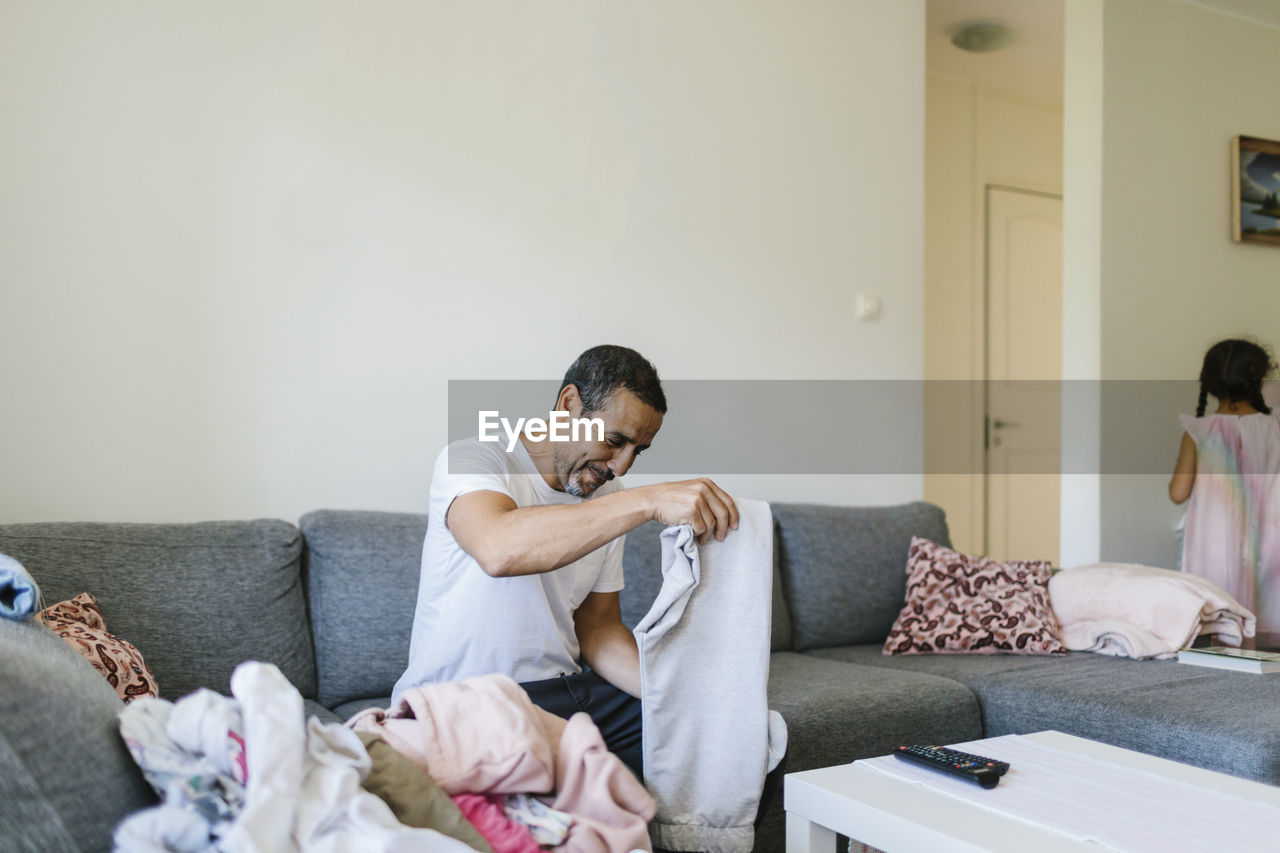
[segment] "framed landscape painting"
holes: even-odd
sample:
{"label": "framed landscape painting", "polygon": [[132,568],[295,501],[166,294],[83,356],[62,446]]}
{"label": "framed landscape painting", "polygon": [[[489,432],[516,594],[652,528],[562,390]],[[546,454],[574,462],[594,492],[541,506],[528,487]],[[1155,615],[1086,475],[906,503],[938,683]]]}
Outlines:
{"label": "framed landscape painting", "polygon": [[1280,142],[1245,136],[1237,136],[1232,143],[1233,239],[1239,242],[1253,242],[1280,245]]}

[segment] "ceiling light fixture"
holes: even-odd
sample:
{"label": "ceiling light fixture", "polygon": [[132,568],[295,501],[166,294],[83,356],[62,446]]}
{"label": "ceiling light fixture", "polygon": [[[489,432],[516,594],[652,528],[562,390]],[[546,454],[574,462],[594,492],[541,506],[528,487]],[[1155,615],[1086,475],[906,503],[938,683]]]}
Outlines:
{"label": "ceiling light fixture", "polygon": [[983,53],[995,51],[1007,46],[1015,40],[1017,32],[1002,22],[995,20],[980,20],[963,24],[956,28],[951,37],[952,43],[957,47],[968,52]]}

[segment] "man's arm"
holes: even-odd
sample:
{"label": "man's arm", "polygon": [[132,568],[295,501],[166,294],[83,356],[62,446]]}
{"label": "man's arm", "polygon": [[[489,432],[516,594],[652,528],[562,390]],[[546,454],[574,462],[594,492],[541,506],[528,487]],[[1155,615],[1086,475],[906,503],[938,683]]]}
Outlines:
{"label": "man's arm", "polygon": [[651,519],[667,524],[691,524],[696,535],[705,542],[711,535],[720,540],[738,524],[738,511],[731,497],[707,478],[616,491],[576,504],[541,506],[518,508],[510,496],[494,491],[469,492],[455,499],[446,513],[446,524],[461,547],[491,576],[500,577],[541,573],[565,566]]}
{"label": "man's arm", "polygon": [[633,633],[626,628],[621,619],[619,593],[591,592],[574,613],[575,631],[579,641],[582,659],[598,674],[615,686],[633,696],[640,697],[641,685],[638,648]]}

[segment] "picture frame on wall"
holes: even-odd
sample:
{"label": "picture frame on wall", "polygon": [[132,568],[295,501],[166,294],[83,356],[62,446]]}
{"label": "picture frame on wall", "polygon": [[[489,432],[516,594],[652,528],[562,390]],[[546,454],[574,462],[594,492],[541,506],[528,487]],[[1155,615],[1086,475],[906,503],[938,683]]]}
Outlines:
{"label": "picture frame on wall", "polygon": [[1232,144],[1232,237],[1237,242],[1261,243],[1280,246],[1280,142],[1247,136],[1236,136]]}

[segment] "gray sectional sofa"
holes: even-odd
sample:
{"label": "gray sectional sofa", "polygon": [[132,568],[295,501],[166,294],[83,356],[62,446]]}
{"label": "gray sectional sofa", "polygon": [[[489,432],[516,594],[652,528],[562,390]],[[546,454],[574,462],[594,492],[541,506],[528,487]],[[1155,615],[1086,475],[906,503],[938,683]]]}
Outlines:
{"label": "gray sectional sofa", "polygon": [[[775,503],[775,571],[770,703],[789,722],[789,772],[885,753],[903,742],[945,743],[1051,728],[1273,784],[1280,784],[1280,679],[1160,662],[1141,662],[1084,654],[1050,657],[963,655],[890,657],[880,648],[904,600],[906,553],[913,534],[948,543],[944,513],[927,503],[893,507],[849,508]],[[275,662],[306,698],[308,711],[331,721],[371,705],[384,705],[406,661],[426,517],[412,514],[325,510],[304,515],[298,525],[272,520],[171,525],[68,523],[0,525],[0,550],[21,560],[38,580],[49,604],[88,590],[98,598],[108,629],[140,648],[168,699],[205,685],[225,693],[233,667],[248,658]],[[109,850],[111,828],[122,815],[155,801],[115,734],[114,717],[121,705],[105,682],[67,646],[35,624],[0,621],[0,850]],[[659,586],[657,524],[632,532],[625,553],[624,618],[633,625],[645,611]],[[758,835],[757,850],[783,850],[783,810],[775,801]]]}

